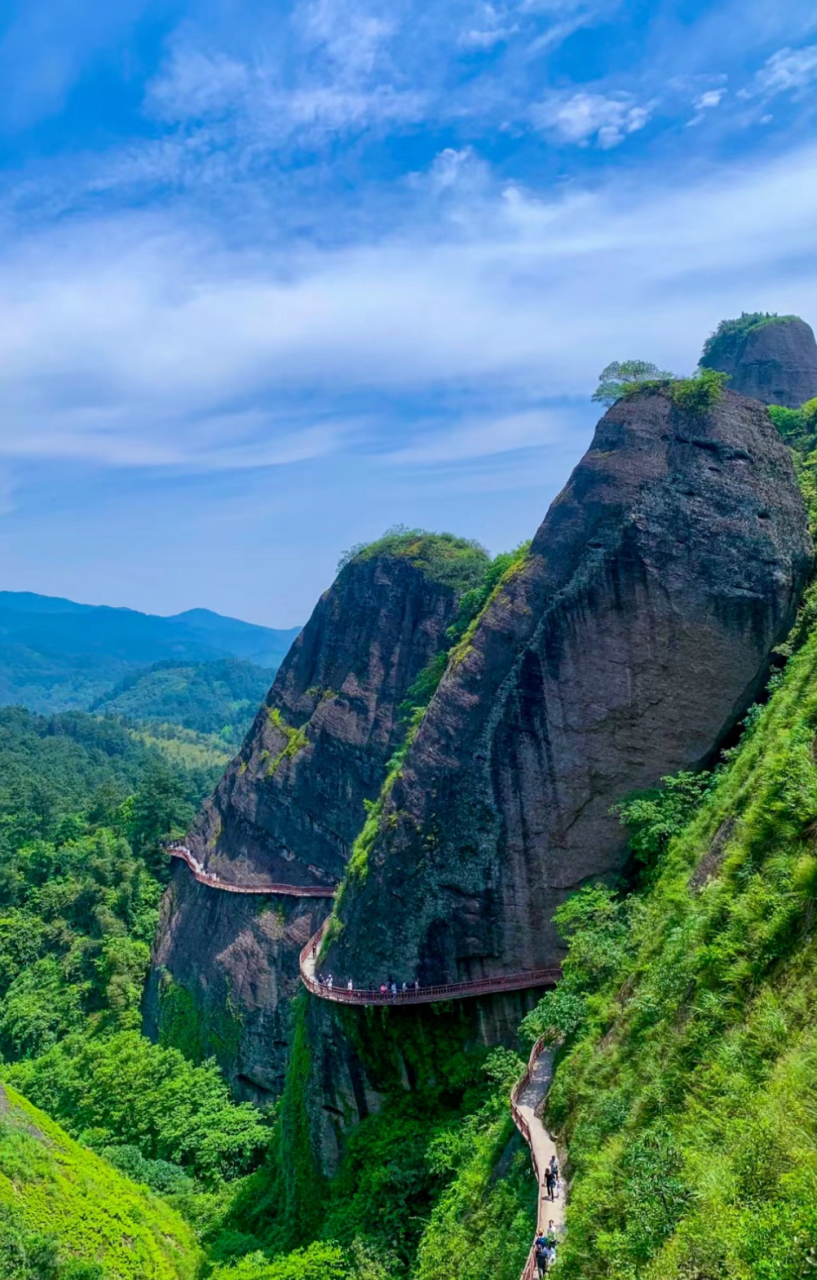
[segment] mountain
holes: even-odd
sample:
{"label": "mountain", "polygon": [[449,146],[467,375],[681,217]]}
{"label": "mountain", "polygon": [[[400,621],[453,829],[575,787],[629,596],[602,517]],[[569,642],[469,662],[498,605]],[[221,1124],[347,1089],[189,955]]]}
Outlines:
{"label": "mountain", "polygon": [[420,983],[454,982],[546,967],[560,960],[561,944],[548,916],[565,897],[591,878],[616,876],[623,867],[627,843],[611,807],[631,791],[650,788],[666,773],[701,767],[733,728],[766,680],[770,651],[788,633],[812,562],[805,513],[788,452],[761,405],[727,390],[707,414],[679,410],[668,393],[647,390],[618,402],[599,423],[592,444],[535,536],[528,555],[486,607],[467,646],[451,661],[387,799],[364,865],[351,868],[338,913],[341,929],[325,963],[367,985],[388,970]]}
{"label": "mountain", "polygon": [[[189,834],[188,843],[200,862],[228,882],[333,885],[342,875],[367,805],[376,800],[390,760],[406,733],[405,701],[419,696],[418,678],[444,656],[465,595],[484,581],[489,562],[484,551],[463,539],[413,533],[393,534],[355,554],[323,597],[285,660],[241,750]],[[146,1004],[150,1033],[167,1038],[172,989],[182,989],[198,1011],[200,1038],[243,1092],[265,1099],[281,1091],[290,1036],[289,1002],[298,989],[298,953],[325,916],[331,899],[289,898],[259,911],[256,900],[233,896],[229,907],[180,868],[164,905]],[[240,1020],[241,1033],[227,1058],[220,1030],[226,1008]]]}
{"label": "mountain", "polygon": [[0,703],[20,703],[35,710],[48,711],[85,707],[108,691],[131,670],[164,661],[201,662],[237,657],[274,671],[300,630],[296,628],[281,631],[242,622],[200,609],[169,617],[150,616],[130,609],[83,605],[67,600],[28,593],[0,592]]}
{"label": "mountain", "polygon": [[730,389],[764,402],[794,409],[817,396],[817,344],[811,327],[799,317],[760,313],[745,313],[737,319],[723,321],[704,346],[700,366],[728,373]]}

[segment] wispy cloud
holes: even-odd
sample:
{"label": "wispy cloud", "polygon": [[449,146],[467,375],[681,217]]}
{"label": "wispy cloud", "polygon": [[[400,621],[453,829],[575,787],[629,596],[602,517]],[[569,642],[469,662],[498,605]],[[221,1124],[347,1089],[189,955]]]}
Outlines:
{"label": "wispy cloud", "polygon": [[586,145],[595,140],[602,149],[618,146],[627,136],[644,128],[654,108],[653,103],[639,104],[630,93],[618,92],[608,95],[600,93],[580,92],[570,95],[552,96],[531,109],[531,118],[536,127],[555,134],[565,142]]}
{"label": "wispy cloud", "polygon": [[798,49],[782,48],[773,54],[757,74],[752,89],[754,93],[770,97],[783,93],[798,93],[810,87],[817,79],[817,43]]}

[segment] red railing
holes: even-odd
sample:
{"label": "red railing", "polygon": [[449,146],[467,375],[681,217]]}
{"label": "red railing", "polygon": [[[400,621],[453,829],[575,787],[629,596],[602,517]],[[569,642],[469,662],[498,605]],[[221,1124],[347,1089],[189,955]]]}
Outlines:
{"label": "red railing", "polygon": [[335,887],[307,886],[299,886],[277,883],[270,883],[262,885],[240,885],[224,881],[214,874],[206,871],[186,846],[179,844],[165,846],[169,856],[184,861],[197,881],[211,888],[238,894],[258,894],[283,895],[313,898],[334,898]]}
{"label": "red railing", "polygon": [[308,960],[317,957],[324,934],[329,922],[329,917],[303,949],[300,958],[301,980],[311,993],[323,999],[349,1005],[372,1006],[416,1005],[477,996],[494,992],[504,992],[556,985],[562,975],[559,967],[505,975],[452,984],[399,988],[395,996],[376,988],[350,989],[342,983],[331,987],[319,982],[307,969]]}
{"label": "red railing", "polygon": [[[537,1234],[545,1228],[544,1218],[545,1208],[541,1192],[544,1171],[539,1168],[528,1122],[521,1113],[518,1106],[518,1100],[520,1095],[530,1082],[538,1058],[544,1047],[544,1038],[540,1038],[533,1047],[526,1070],[511,1092],[511,1113],[516,1126],[529,1148],[534,1172],[537,1180],[537,1219],[536,1230]],[[519,1280],[535,1280],[538,1275],[534,1246],[532,1245],[524,1268]]]}

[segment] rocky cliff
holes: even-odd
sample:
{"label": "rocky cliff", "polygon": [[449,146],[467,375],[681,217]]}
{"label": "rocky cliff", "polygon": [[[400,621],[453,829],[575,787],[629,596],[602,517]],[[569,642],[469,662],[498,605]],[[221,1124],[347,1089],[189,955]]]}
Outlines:
{"label": "rocky cliff", "polygon": [[[484,552],[466,541],[445,536],[398,533],[354,555],[322,598],[285,660],[245,742],[188,835],[187,844],[200,863],[227,883],[333,887],[343,873],[351,846],[364,820],[364,801],[376,799],[390,758],[407,730],[401,706],[417,680],[450,643],[446,633],[457,615],[463,594],[483,581],[488,562]],[[331,899],[244,897],[207,888],[194,881],[186,867],[179,867],[164,902],[146,1001],[146,1028],[198,1053],[216,1053],[231,1079],[252,1097],[280,1091],[288,1039],[288,999],[298,986],[298,952],[328,912]]]}
{"label": "rocky cliff", "polygon": [[796,316],[781,317],[758,315],[742,316],[740,320],[723,322],[705,347],[701,365],[729,373],[731,389],[765,403],[797,408],[817,395],[817,344],[811,327]]}
{"label": "rocky cliff", "polygon": [[562,946],[550,922],[552,910],[572,890],[593,877],[612,877],[622,869],[626,841],[610,807],[628,793],[655,785],[662,775],[704,763],[765,683],[770,651],[789,629],[811,561],[805,514],[788,453],[760,404],[729,391],[707,412],[684,411],[665,393],[647,390],[616,404],[599,423],[590,449],[547,514],[526,557],[502,582],[471,632],[455,652],[384,804],[377,833],[344,886],[326,965],[364,985],[388,975],[430,984],[531,969],[558,960]]}

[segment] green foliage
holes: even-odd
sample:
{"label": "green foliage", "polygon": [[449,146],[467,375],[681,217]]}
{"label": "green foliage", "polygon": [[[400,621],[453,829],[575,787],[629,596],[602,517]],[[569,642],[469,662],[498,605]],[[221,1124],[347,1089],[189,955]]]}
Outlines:
{"label": "green foliage", "polygon": [[63,1123],[69,1132],[98,1149],[115,1145],[134,1145],[148,1160],[165,1160],[190,1172],[207,1185],[241,1176],[258,1164],[270,1140],[269,1126],[250,1103],[234,1104],[214,1062],[196,1066],[188,1062],[178,1050],[156,1046],[135,1031],[122,1031],[106,1037],[69,1036],[37,1058],[6,1069],[6,1077],[29,1098]]}
{"label": "green foliage", "polygon": [[817,1220],[817,945],[813,937],[817,883],[813,836],[817,813],[817,635],[813,632],[793,658],[770,699],[714,781],[702,780],[699,796],[689,776],[638,806],[623,805],[633,835],[656,870],[647,891],[620,904],[626,926],[610,943],[611,919],[582,910],[565,965],[566,985],[592,970],[594,948],[610,957],[595,988],[585,992],[584,1021],[567,1032],[551,1091],[548,1116],[567,1144],[573,1173],[567,1231],[558,1266],[564,1279],[688,1280],[692,1277],[738,1280],[795,1280],[813,1270]]}
{"label": "green foliage", "polygon": [[211,1272],[211,1280],[350,1280],[350,1271],[342,1250],[334,1244],[314,1243],[304,1249],[297,1249],[285,1256],[270,1260],[260,1251],[247,1255],[236,1263],[217,1267]]}
{"label": "green foliage", "polygon": [[623,362],[615,361],[608,364],[599,376],[599,384],[591,400],[610,406],[618,400],[635,392],[646,386],[653,387],[665,384],[673,379],[673,374],[659,370],[654,364],[640,360],[629,360]]}
{"label": "green foliage", "polygon": [[701,368],[693,377],[673,380],[670,385],[669,390],[672,401],[679,409],[692,414],[702,414],[719,402],[730,375],[707,368]]}
{"label": "green foliage", "polygon": [[200,1258],[191,1230],[173,1210],[118,1173],[111,1165],[74,1142],[45,1115],[9,1089],[6,1110],[0,1122],[0,1279],[5,1280],[105,1280],[108,1276],[124,1280],[192,1280],[198,1274]]}
{"label": "green foliage", "polygon": [[817,531],[817,398],[807,402],[799,409],[795,410],[773,405],[768,407],[769,415],[783,438],[792,449],[796,474],[809,514],[809,524],[813,537]]}
{"label": "green foliage", "polygon": [[743,312],[739,318],[721,321],[715,331],[705,342],[700,363],[701,367],[714,367],[732,361],[737,357],[744,342],[749,333],[771,324],[790,322],[798,317],[791,316],[780,316],[775,313],[761,312],[748,313]]}
{"label": "green foliage", "polygon": [[408,559],[431,580],[459,591],[466,591],[480,584],[488,563],[488,555],[479,543],[447,533],[433,533],[396,525],[377,541],[367,544],[359,544],[343,554],[338,564],[339,573],[353,561],[363,561],[382,556]]}
{"label": "green foliage", "polygon": [[268,720],[274,731],[283,736],[284,745],[270,761],[267,770],[267,777],[273,777],[283,761],[291,759],[308,744],[308,737],[304,728],[295,728],[285,723],[278,708],[271,708],[267,707]]}
{"label": "green foliage", "polygon": [[614,808],[622,823],[628,828],[630,848],[637,861],[648,867],[654,866],[667,849],[670,840],[681,832],[688,822],[713,782],[712,774],[684,772],[661,779],[661,788],[650,792],[633,795]]}
{"label": "green foliage", "polygon": [[269,669],[235,659],[183,664],[170,659],[145,669],[131,672],[113,689],[95,701],[90,709],[121,717],[131,722],[178,726],[203,734],[215,734],[227,746],[238,746],[247,730],[270,685],[273,673]]}

